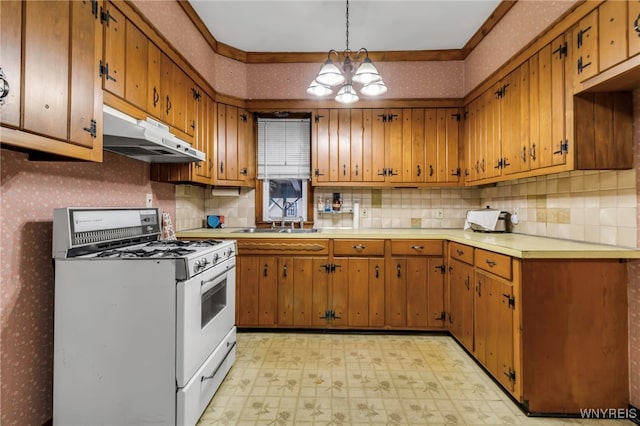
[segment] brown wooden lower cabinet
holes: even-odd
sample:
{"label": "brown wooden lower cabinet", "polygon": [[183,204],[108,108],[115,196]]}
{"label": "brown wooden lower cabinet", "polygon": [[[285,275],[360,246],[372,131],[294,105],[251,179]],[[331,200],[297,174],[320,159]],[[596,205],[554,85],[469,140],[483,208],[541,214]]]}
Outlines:
{"label": "brown wooden lower cabinet", "polygon": [[351,240],[277,239],[238,239],[237,323],[238,327],[403,330],[448,330],[468,351],[528,412],[536,414],[578,414],[582,408],[626,408],[629,401],[627,299],[627,264],[617,259],[521,259],[453,242],[410,240]]}
{"label": "brown wooden lower cabinet", "polygon": [[550,414],[577,414],[584,408],[626,408],[629,402],[627,306],[627,263],[616,259],[519,259],[449,242],[449,284],[448,323],[450,332],[529,413]]}

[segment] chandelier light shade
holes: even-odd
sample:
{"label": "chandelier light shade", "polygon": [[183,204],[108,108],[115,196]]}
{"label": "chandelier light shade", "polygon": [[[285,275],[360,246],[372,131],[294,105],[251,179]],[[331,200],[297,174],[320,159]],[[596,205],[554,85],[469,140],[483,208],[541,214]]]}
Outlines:
{"label": "chandelier light shade", "polygon": [[[349,47],[349,0],[346,0],[346,48],[341,54],[332,49],[328,52],[327,59],[321,67],[317,75],[306,90],[308,94],[321,97],[328,96],[334,93],[334,88],[339,88],[335,97],[336,101],[342,103],[356,103],[359,99],[358,93],[354,87],[354,83],[361,86],[359,92],[366,96],[378,96],[388,91],[377,69],[369,57],[367,49],[362,48],[355,52],[351,51]],[[336,63],[331,57],[335,57]]]}

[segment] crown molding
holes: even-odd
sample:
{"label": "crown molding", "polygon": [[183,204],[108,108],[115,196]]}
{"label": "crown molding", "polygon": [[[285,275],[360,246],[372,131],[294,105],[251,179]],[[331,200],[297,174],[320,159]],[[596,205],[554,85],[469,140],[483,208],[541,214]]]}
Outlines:
{"label": "crown molding", "polygon": [[[188,0],[176,0],[214,52],[222,56],[248,64],[312,63],[325,61],[327,52],[294,53],[286,52],[246,52],[231,46],[218,42],[208,29],[191,5]],[[493,12],[470,39],[462,49],[434,50],[406,51],[375,51],[369,52],[370,59],[377,62],[436,61],[449,61],[464,60],[468,55],[509,11],[518,0],[502,0]]]}

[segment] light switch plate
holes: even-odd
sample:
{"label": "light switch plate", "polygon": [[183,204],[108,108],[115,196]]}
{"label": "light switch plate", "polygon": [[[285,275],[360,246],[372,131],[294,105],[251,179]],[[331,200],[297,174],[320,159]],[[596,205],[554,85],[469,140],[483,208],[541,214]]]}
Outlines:
{"label": "light switch plate", "polygon": [[147,193],[146,196],[146,207],[152,207],[153,199],[153,197],[151,193]]}

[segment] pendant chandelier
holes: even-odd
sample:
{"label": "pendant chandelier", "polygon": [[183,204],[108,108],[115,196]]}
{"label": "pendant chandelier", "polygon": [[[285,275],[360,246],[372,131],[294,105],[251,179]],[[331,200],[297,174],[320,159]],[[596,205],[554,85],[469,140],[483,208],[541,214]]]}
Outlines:
{"label": "pendant chandelier", "polygon": [[[307,93],[321,97],[333,94],[334,87],[341,85],[335,97],[336,101],[342,103],[355,103],[360,99],[354,87],[354,83],[360,86],[358,91],[365,96],[377,96],[386,92],[387,88],[373,63],[369,58],[367,49],[362,48],[354,53],[349,47],[349,1],[346,0],[346,49],[340,53],[333,49],[328,52],[327,59],[321,67],[320,71],[307,89]],[[334,57],[339,66],[331,58]],[[343,59],[341,63],[341,55]]]}

